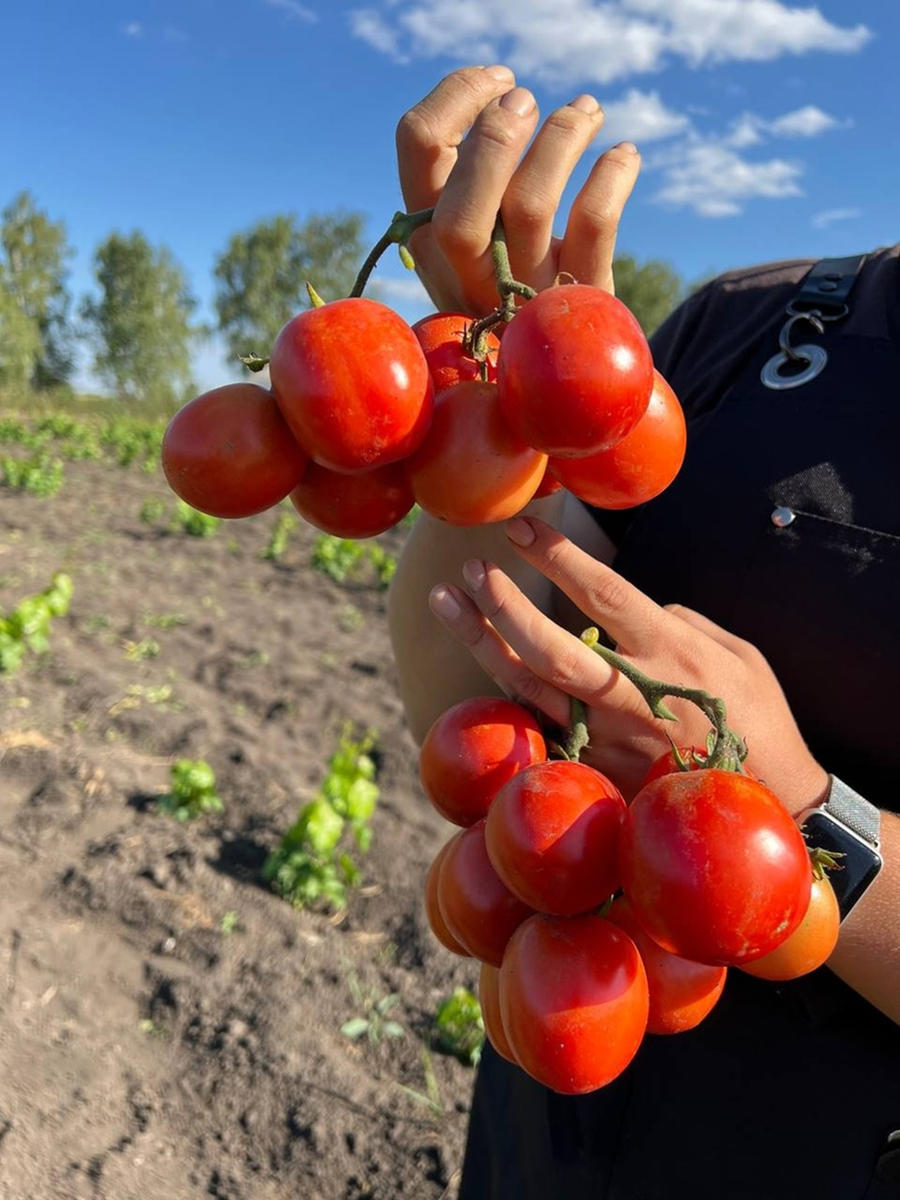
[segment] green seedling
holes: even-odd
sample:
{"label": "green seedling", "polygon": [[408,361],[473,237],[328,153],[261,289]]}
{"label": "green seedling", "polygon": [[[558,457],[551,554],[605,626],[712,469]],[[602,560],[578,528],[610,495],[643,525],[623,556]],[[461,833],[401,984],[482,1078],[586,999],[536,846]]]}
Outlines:
{"label": "green seedling", "polygon": [[202,760],[181,759],[173,764],[171,770],[171,791],[157,799],[157,810],[182,822],[192,820],[208,813],[223,811],[224,806],[217,792],[215,775],[210,765]]}
{"label": "green seedling", "polygon": [[479,999],[467,988],[460,986],[455,989],[454,993],[439,1004],[434,1019],[437,1048],[453,1056],[466,1065],[476,1066],[480,1061],[485,1038],[485,1030]]}

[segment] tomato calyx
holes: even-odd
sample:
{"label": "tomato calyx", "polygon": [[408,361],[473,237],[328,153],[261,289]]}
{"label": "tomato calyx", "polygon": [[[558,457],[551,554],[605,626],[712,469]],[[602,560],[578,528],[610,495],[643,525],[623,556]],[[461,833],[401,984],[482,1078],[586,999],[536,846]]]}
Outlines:
{"label": "tomato calyx", "polygon": [[809,852],[813,876],[818,880],[826,879],[829,871],[842,870],[842,865],[838,860],[846,856],[840,852],[827,850],[823,847],[811,847]]}
{"label": "tomato calyx", "polygon": [[[716,769],[743,773],[742,765],[747,755],[747,748],[743,739],[728,726],[726,706],[723,700],[702,689],[652,679],[626,659],[601,642],[599,630],[595,627],[590,627],[581,634],[581,641],[617,670],[637,688],[654,716],[662,720],[677,721],[677,717],[665,703],[666,699],[675,698],[686,700],[696,705],[713,725],[708,740],[708,752],[703,763],[704,769]],[[691,764],[684,762],[684,769],[688,770]]]}

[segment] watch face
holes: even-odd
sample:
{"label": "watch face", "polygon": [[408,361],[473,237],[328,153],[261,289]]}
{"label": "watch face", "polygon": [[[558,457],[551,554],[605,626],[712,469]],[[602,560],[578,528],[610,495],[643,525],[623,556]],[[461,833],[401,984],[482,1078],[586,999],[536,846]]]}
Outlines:
{"label": "watch face", "polygon": [[852,831],[823,812],[813,812],[806,817],[801,828],[809,848],[820,848],[832,852],[837,858],[837,866],[828,872],[828,877],[838,900],[842,921],[880,871],[882,866],[882,858],[877,850]]}

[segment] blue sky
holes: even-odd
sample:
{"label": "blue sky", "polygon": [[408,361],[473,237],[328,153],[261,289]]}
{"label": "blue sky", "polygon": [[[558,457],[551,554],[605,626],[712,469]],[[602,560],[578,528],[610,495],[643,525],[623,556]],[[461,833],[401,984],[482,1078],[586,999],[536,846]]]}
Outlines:
{"label": "blue sky", "polygon": [[[898,153],[900,8],[895,0],[826,0],[813,7],[775,0],[244,0],[7,0],[3,7],[4,62],[0,77],[0,207],[25,188],[54,219],[63,220],[76,253],[69,284],[77,297],[92,287],[92,252],[110,232],[140,229],[155,244],[167,246],[187,272],[208,318],[213,264],[231,234],[276,213],[361,211],[367,218],[367,245],[375,242],[400,204],[392,147],[397,119],[447,71],[463,63],[507,62],[536,94],[543,113],[586,90],[596,94],[608,117],[595,149],[628,138],[641,147],[645,167],[621,230],[619,248],[638,257],[667,259],[687,282],[728,267],[782,257],[849,254],[899,240],[900,157]],[[389,253],[376,271],[385,299],[412,321],[429,309],[415,278]],[[197,353],[196,374],[203,387],[241,376],[213,344]]]}

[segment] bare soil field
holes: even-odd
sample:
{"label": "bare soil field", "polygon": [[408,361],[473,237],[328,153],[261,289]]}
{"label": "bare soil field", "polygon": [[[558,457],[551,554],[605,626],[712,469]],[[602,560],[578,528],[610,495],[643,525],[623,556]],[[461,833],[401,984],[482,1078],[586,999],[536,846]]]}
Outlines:
{"label": "bare soil field", "polygon": [[[68,461],[63,488],[50,499],[0,488],[0,613],[46,587],[55,571],[67,571],[75,585],[70,611],[53,624],[50,650],[0,677],[0,1195],[5,1200],[193,1200],[370,1200],[452,1198],[456,1193],[473,1071],[435,1046],[433,1014],[457,985],[477,986],[473,966],[445,951],[430,934],[420,900],[425,871],[450,830],[421,797],[414,748],[396,692],[382,590],[366,576],[340,585],[309,565],[315,531],[299,522],[279,560],[262,557],[281,509],[220,527],[208,540],[189,536],[164,515],[146,520],[147,500],[170,513],[175,503],[160,473]],[[342,914],[294,908],[264,882],[261,866],[303,804],[315,795],[345,723],[377,733],[378,799],[362,882]],[[180,758],[203,759],[213,768],[225,810],[183,824],[158,812],[155,801],[169,789],[171,765]],[[390,1014],[403,1036],[349,1039],[340,1027],[396,994]],[[395,529],[378,541],[395,555],[404,533]]]}

